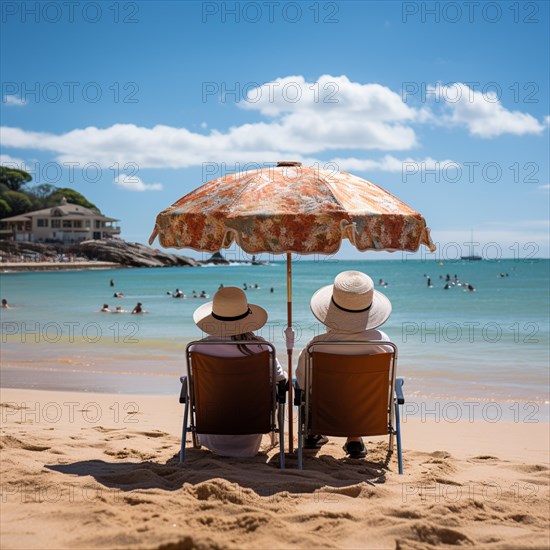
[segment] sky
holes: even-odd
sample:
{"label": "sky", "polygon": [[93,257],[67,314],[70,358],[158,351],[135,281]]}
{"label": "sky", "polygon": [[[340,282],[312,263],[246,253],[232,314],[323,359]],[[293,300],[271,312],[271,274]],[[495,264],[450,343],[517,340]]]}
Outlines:
{"label": "sky", "polygon": [[[279,160],[296,160],[308,165],[351,172],[383,187],[424,215],[439,250],[433,255],[424,250],[407,257],[443,260],[474,252],[487,259],[549,257],[549,123],[549,2],[478,2],[314,2],[195,2],[191,1],[119,2],[1,2],[1,96],[0,163],[29,170],[34,182],[76,188],[107,215],[121,220],[122,238],[146,244],[158,212],[206,181],[237,171],[271,166]],[[366,258],[345,242],[338,258]],[[368,253],[370,258],[388,258],[388,253]],[[204,255],[185,249],[180,252],[196,257]]]}

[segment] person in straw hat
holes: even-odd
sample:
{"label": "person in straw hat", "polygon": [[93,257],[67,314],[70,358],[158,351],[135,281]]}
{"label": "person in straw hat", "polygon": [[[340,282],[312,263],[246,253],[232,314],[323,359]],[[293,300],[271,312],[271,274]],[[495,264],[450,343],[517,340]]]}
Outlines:
{"label": "person in straw hat", "polygon": [[[209,335],[201,341],[206,342],[210,340],[223,340],[243,342],[243,345],[227,345],[211,346],[199,344],[192,346],[191,350],[217,356],[228,357],[236,357],[258,353],[268,348],[260,343],[267,341],[254,333],[266,324],[268,317],[267,311],[257,305],[248,303],[245,292],[238,287],[221,287],[215,294],[212,301],[204,304],[195,310],[193,317],[194,322],[201,330]],[[225,435],[199,434],[200,443],[219,455],[234,457],[253,457],[258,453],[262,438],[262,434],[242,435]],[[286,380],[286,375],[276,358],[276,381]]]}
{"label": "person in straw hat", "polygon": [[[311,311],[318,320],[326,326],[327,332],[313,338],[306,346],[300,355],[296,373],[298,384],[303,388],[305,384],[306,351],[309,345],[321,341],[342,340],[367,341],[374,340],[389,341],[388,336],[378,328],[390,317],[392,307],[389,299],[382,293],[374,289],[374,283],[368,275],[358,271],[346,271],[337,275],[332,285],[325,286],[315,292],[310,301]],[[388,347],[380,346],[359,346],[347,347],[335,345],[333,346],[323,346],[322,351],[329,353],[355,354],[362,353],[377,353],[392,350]],[[344,449],[351,458],[363,458],[368,453],[361,437],[348,437]],[[305,448],[318,448],[329,441],[322,434],[306,437]],[[352,426],[349,433],[353,433]]]}

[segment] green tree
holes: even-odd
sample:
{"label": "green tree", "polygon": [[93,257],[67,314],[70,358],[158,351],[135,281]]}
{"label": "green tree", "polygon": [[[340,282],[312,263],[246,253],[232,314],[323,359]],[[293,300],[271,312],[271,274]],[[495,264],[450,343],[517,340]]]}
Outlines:
{"label": "green tree", "polygon": [[5,200],[1,199],[0,200],[0,219],[3,218],[8,217],[11,215],[12,211],[11,207],[9,205]]}
{"label": "green tree", "polygon": [[11,209],[11,215],[18,215],[30,211],[32,207],[31,201],[27,195],[21,192],[15,191],[10,190],[3,193],[1,197],[8,205]]}
{"label": "green tree", "polygon": [[48,207],[48,199],[57,189],[54,185],[48,184],[41,184],[32,187],[25,191],[31,200],[32,204],[32,209],[37,210]]}
{"label": "green tree", "polygon": [[59,205],[63,197],[65,197],[69,203],[75,204],[98,211],[100,210],[92,203],[86,199],[83,195],[76,191],[72,189],[68,188],[57,188],[46,200],[46,207]]}
{"label": "green tree", "polygon": [[36,197],[40,199],[45,199],[52,195],[57,189],[54,185],[48,184],[40,184],[32,187],[27,190],[29,194],[31,194]]}
{"label": "green tree", "polygon": [[22,185],[31,181],[33,177],[25,171],[3,166],[0,166],[0,183],[6,185],[10,190],[15,191],[19,191]]}

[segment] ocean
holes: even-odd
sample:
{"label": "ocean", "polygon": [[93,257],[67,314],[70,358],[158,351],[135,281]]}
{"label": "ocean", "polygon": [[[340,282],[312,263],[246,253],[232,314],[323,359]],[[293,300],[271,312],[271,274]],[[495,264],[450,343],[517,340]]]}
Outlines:
{"label": "ocean", "polygon": [[[179,376],[185,372],[185,344],[203,336],[192,320],[193,311],[205,300],[197,299],[173,299],[168,293],[178,288],[187,294],[204,290],[212,296],[221,284],[228,286],[259,285],[259,289],[246,291],[250,301],[267,309],[270,321],[259,333],[277,346],[281,363],[287,367],[283,331],[286,324],[286,264],[278,260],[266,266],[239,265],[186,268],[126,269],[58,272],[4,273],[0,275],[1,294],[14,309],[1,310],[2,359],[0,373],[0,386],[119,393],[176,394]],[[399,347],[398,375],[404,376],[408,396],[417,399],[464,399],[532,402],[549,405],[549,260],[454,261],[442,263],[409,259],[340,261],[319,256],[318,261],[299,259],[293,262],[293,319],[297,336],[293,363],[308,340],[324,330],[309,311],[309,299],[315,290],[332,282],[336,274],[347,269],[367,272],[376,283],[382,278],[389,286],[376,286],[392,300],[393,312],[383,329]],[[98,313],[103,303],[130,311],[139,300],[149,313],[143,315]],[[444,290],[446,275],[476,287],[473,293],[458,285]],[[124,298],[113,298],[114,291],[124,293]]]}

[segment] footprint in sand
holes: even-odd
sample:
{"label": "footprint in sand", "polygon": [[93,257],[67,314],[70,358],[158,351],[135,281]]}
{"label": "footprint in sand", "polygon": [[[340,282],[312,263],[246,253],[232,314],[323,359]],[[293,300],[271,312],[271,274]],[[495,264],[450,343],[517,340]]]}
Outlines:
{"label": "footprint in sand", "polygon": [[0,449],[4,449],[17,448],[25,450],[39,452],[47,450],[51,448],[50,446],[46,446],[33,444],[25,442],[14,437],[9,435],[7,435],[0,438]]}
{"label": "footprint in sand", "polygon": [[137,432],[133,432],[134,434],[139,435],[140,435],[152,438],[158,438],[170,435],[166,433],[158,430],[154,430],[156,431]]}
{"label": "footprint in sand", "polygon": [[[126,428],[106,428],[102,426],[93,426],[92,429],[102,433],[108,433],[126,430]],[[82,428],[85,429],[87,428]]]}
{"label": "footprint in sand", "polygon": [[[469,544],[473,545],[473,541],[463,533],[457,530],[424,523],[420,523],[413,526],[413,531],[416,536],[416,540],[435,546],[448,545],[462,545]],[[396,548],[406,548],[406,545],[400,546],[396,545]]]}
{"label": "footprint in sand", "polygon": [[125,448],[117,451],[115,450],[104,450],[104,454],[120,459],[133,458],[137,458],[143,461],[151,460],[151,459],[155,458],[155,454],[146,453],[139,451],[135,449],[129,449]]}
{"label": "footprint in sand", "polygon": [[497,460],[499,460],[498,457],[497,457],[490,455],[479,455],[474,457],[470,460],[482,461]]}

